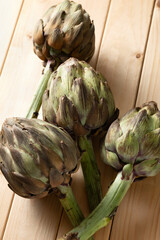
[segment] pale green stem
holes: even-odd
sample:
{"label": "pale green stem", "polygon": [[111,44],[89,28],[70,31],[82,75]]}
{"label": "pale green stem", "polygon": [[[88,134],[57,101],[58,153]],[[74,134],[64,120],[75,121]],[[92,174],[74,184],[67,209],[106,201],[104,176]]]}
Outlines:
{"label": "pale green stem", "polygon": [[[71,185],[59,185],[61,186],[57,187],[59,189],[60,193],[58,197],[69,219],[74,227],[75,227],[81,223],[84,218],[84,216],[76,200],[72,190],[70,186]],[[93,240],[92,236],[89,240]]]}
{"label": "pale green stem", "polygon": [[27,113],[26,118],[30,119],[33,118],[37,118],[40,107],[41,107],[43,94],[47,87],[48,81],[52,73],[52,71],[50,67],[50,62],[48,62],[45,68],[44,74],[43,74],[41,79],[37,90],[34,96],[33,100]]}
{"label": "pale green stem", "polygon": [[134,180],[133,173],[130,174],[130,176],[124,176],[124,172],[119,172],[115,180],[110,187],[107,193],[101,202],[93,212],[83,221],[81,223],[78,227],[75,228],[59,240],[67,240],[71,239],[78,240],[85,240],[89,238],[91,236],[97,231],[108,224],[111,218],[114,214],[117,208],[126,194],[131,185]]}
{"label": "pale green stem", "polygon": [[61,185],[57,188],[60,190],[61,196],[59,199],[65,211],[73,226],[76,226],[81,223],[84,218],[83,214],[77,202],[70,186],[69,185],[63,186]]}
{"label": "pale green stem", "polygon": [[98,168],[94,152],[91,139],[86,136],[83,136],[79,137],[79,146],[81,150],[82,151],[83,151],[81,162],[83,174],[84,176],[86,186],[86,190],[89,204],[90,211],[94,210],[98,204],[99,204],[102,199],[102,190],[101,185],[100,172]]}

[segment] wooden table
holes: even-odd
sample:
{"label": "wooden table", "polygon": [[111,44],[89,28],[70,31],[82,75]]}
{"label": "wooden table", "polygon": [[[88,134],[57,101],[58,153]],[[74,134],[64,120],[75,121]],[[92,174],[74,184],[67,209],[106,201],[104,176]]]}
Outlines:
{"label": "wooden table", "polygon": [[[160,1],[150,0],[80,0],[84,7],[90,14],[95,23],[96,29],[96,50],[91,65],[101,72],[108,80],[116,100],[117,105],[121,111],[121,115],[126,111],[136,105],[138,106],[147,101],[154,100],[160,103]],[[41,75],[42,67],[41,62],[34,54],[32,50],[32,33],[34,25],[48,7],[58,2],[57,0],[0,0],[0,20],[1,24],[0,47],[0,125],[6,117],[17,116],[25,116]],[[27,200],[13,194],[8,187],[4,177],[0,173],[0,239],[9,240],[53,240],[72,228],[58,201],[54,195],[50,196],[44,199],[36,200]],[[95,237],[96,240],[160,240],[160,175],[135,183],[134,183],[118,210],[117,214],[112,223],[107,227],[98,232]],[[86,215],[88,214],[84,184],[81,172],[80,170],[75,176],[73,182],[73,189],[78,200],[82,208]],[[113,171],[99,160],[102,176],[104,194],[114,176]],[[96,147],[96,156],[100,155]]]}

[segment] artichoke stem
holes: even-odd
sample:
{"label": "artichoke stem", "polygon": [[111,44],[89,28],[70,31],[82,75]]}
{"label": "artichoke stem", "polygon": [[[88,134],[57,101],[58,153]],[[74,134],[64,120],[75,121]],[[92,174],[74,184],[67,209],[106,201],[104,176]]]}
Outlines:
{"label": "artichoke stem", "polygon": [[48,81],[50,77],[52,72],[52,68],[50,66],[50,62],[48,61],[41,79],[37,90],[34,96],[33,100],[27,113],[26,118],[30,119],[32,118],[36,118],[38,117],[38,113],[42,103],[42,100],[43,94],[46,89],[48,82]]}
{"label": "artichoke stem", "polygon": [[79,138],[79,146],[81,150],[82,151],[83,151],[81,162],[82,169],[85,181],[87,194],[89,205],[90,212],[91,211],[93,211],[100,202],[102,198],[102,190],[101,185],[100,172],[98,168],[94,152],[91,139],[86,136],[82,136],[80,137]]}
{"label": "artichoke stem", "polygon": [[59,189],[61,194],[58,196],[61,203],[67,215],[71,222],[74,227],[80,224],[84,218],[83,214],[77,202],[70,186],[70,185],[61,185],[57,188]]}
{"label": "artichoke stem", "polygon": [[59,240],[67,240],[72,239],[72,235],[74,240],[85,240],[89,238],[91,236],[97,231],[108,224],[113,215],[114,215],[117,208],[126,194],[132,183],[134,179],[133,174],[124,178],[123,172],[119,172],[115,180],[110,187],[107,193],[101,202],[91,214],[83,221],[82,221],[80,225],[72,230]]}
{"label": "artichoke stem", "polygon": [[[58,188],[58,189],[60,192],[60,194],[58,194],[58,197],[69,219],[74,227],[75,227],[81,223],[84,218],[84,216],[77,202],[70,186],[71,185],[60,185]],[[92,237],[87,240],[93,240],[93,238]]]}

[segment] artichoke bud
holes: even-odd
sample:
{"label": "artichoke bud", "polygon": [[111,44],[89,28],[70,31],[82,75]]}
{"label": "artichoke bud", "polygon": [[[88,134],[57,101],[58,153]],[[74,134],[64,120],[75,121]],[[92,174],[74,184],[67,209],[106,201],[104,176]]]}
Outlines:
{"label": "artichoke bud", "polygon": [[158,174],[160,170],[160,164],[159,160],[153,159],[148,159],[146,160],[145,160],[141,162],[136,165],[135,164],[134,171],[136,176],[154,176]]}
{"label": "artichoke bud", "polygon": [[140,149],[140,154],[139,159],[142,160],[140,159],[155,158],[153,159],[158,158],[160,158],[160,128],[156,129],[150,132],[145,135],[144,136],[141,142]]}
{"label": "artichoke bud", "polygon": [[[126,130],[133,129],[132,130],[137,138],[139,138],[143,137],[144,134],[148,132],[149,129],[152,130],[151,118],[148,114],[147,116],[147,112],[144,108],[143,110],[139,111],[135,116],[128,121],[125,122],[125,126],[123,122],[122,120],[121,125],[121,127],[123,132],[126,132]],[[128,124],[128,129],[127,129],[126,124]],[[123,125],[124,125],[124,129],[123,130]]]}
{"label": "artichoke bud", "polygon": [[67,132],[46,122],[37,119],[11,118],[3,122],[0,138],[0,167],[9,184],[10,188],[19,195],[28,198],[38,198],[46,196],[52,189],[64,184],[69,183],[70,178],[70,174],[76,170],[79,160],[79,153],[74,142]]}
{"label": "artichoke bud", "polygon": [[62,29],[65,34],[69,28],[70,29],[71,29],[75,26],[80,25],[78,24],[82,23],[83,19],[82,12],[79,8],[79,10],[77,10],[66,17],[66,23],[63,27],[63,29]]}
{"label": "artichoke bud", "polygon": [[152,115],[156,113],[158,110],[157,104],[153,101],[151,101],[142,105],[142,109],[145,109],[146,110],[148,115]]}
{"label": "artichoke bud", "polygon": [[87,63],[73,58],[70,58],[64,63],[58,67],[56,73],[52,74],[49,81],[46,92],[45,92],[42,103],[43,118],[47,121],[61,126],[71,133],[80,136],[85,135],[91,132],[91,130],[97,129],[103,126],[114,114],[115,110],[115,106],[113,96],[109,87],[105,79],[98,73]]}
{"label": "artichoke bud", "polygon": [[[126,114],[119,121],[118,119],[111,125],[105,138],[105,147],[107,151],[110,151],[117,155],[117,157],[122,165],[126,163],[132,163],[134,170],[136,176],[153,176],[157,174],[160,170],[160,134],[160,111],[159,111],[156,103],[152,101],[148,103],[143,104],[141,108],[137,108],[133,109]],[[115,156],[114,159],[107,157],[111,160],[105,160],[106,163],[114,167]],[[109,156],[108,152],[105,156]]]}
{"label": "artichoke bud", "polygon": [[110,150],[111,151],[115,151],[116,147],[115,145],[115,141],[121,136],[122,136],[123,133],[120,127],[119,121],[118,119],[113,122],[108,130],[105,140],[105,145],[106,149]]}
{"label": "artichoke bud", "polygon": [[65,96],[61,98],[59,104],[59,108],[57,112],[57,124],[62,127],[67,125],[69,129],[73,127],[73,119],[72,121],[73,110],[72,105],[68,98]]}
{"label": "artichoke bud", "polygon": [[123,167],[122,172],[122,178],[126,180],[130,180],[131,177],[133,177],[133,165],[131,164],[127,164]]}
{"label": "artichoke bud", "polygon": [[58,50],[62,48],[63,42],[63,33],[61,33],[59,29],[54,29],[50,35],[49,34],[47,41],[48,39],[48,45],[51,47],[53,47]]}
{"label": "artichoke bud", "polygon": [[139,144],[135,135],[134,132],[130,131],[128,131],[128,132],[116,140],[116,149],[118,154],[124,162],[128,163],[132,162],[133,164],[138,154],[139,150]]}
{"label": "artichoke bud", "polygon": [[157,112],[151,116],[152,125],[152,129],[155,129],[160,128],[160,112],[159,111]]}
{"label": "artichoke bud", "polygon": [[40,58],[45,61],[50,60],[57,60],[61,63],[70,57],[75,57],[81,60],[89,61],[93,55],[95,47],[95,42],[94,25],[89,16],[86,12],[81,5],[72,1],[66,0],[61,3],[57,5],[50,8],[38,22],[35,27],[33,35],[33,45],[34,51],[38,56]]}
{"label": "artichoke bud", "polygon": [[127,120],[127,122],[135,116],[136,116],[137,112],[141,109],[137,107],[135,108],[130,110],[125,114],[124,115],[122,119],[123,119],[123,123],[122,122],[121,120],[121,124],[122,124],[126,122]]}
{"label": "artichoke bud", "polygon": [[36,25],[35,28],[35,32],[33,33],[33,37],[34,41],[37,43],[37,47],[39,45],[42,45],[43,44],[45,40],[44,41],[43,28],[43,22],[41,18]]}
{"label": "artichoke bud", "polygon": [[106,150],[105,151],[105,156],[104,161],[106,164],[111,166],[117,170],[121,170],[122,168],[122,166],[118,158],[117,154],[116,154],[113,152]]}

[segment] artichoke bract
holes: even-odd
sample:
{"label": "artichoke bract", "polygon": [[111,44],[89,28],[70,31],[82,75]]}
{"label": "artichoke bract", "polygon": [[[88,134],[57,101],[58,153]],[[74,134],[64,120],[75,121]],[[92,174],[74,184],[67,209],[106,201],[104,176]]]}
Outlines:
{"label": "artichoke bract", "polygon": [[106,121],[114,115],[115,109],[114,99],[110,89],[107,82],[100,73],[96,72],[90,65],[83,61],[79,61],[74,58],[69,58],[65,63],[61,64],[55,72],[51,76],[46,90],[44,94],[42,103],[43,119],[49,122],[56,124],[65,128],[68,132],[73,133],[78,136],[88,135],[91,131],[100,127],[105,124]]}
{"label": "artichoke bract", "polygon": [[52,190],[60,185],[68,184],[70,180],[70,174],[76,169],[79,159],[79,153],[74,142],[67,132],[57,127],[43,121],[35,119],[30,120],[23,118],[9,118],[3,123],[0,138],[0,166],[1,170],[8,182],[11,189],[20,196],[27,198],[40,198],[49,194]]}
{"label": "artichoke bract", "polygon": [[33,35],[33,41],[34,51],[40,59],[46,61],[51,60],[55,60],[59,62],[63,62],[70,57],[74,57],[82,60],[89,61],[93,55],[95,47],[95,40],[94,25],[90,18],[88,14],[82,7],[79,3],[74,2],[72,1],[66,0],[61,3],[57,5],[50,7],[44,15],[38,22],[35,28]]}
{"label": "artichoke bract", "polygon": [[160,170],[160,111],[159,111],[156,103],[152,101],[152,102],[145,103],[142,107],[138,107],[133,109],[126,114],[119,120],[114,121],[110,127],[106,136],[105,141],[105,155],[104,161],[116,169],[121,170],[125,164],[130,163],[134,166],[134,172],[135,176],[143,176],[141,177],[149,176],[153,176],[157,174]]}

